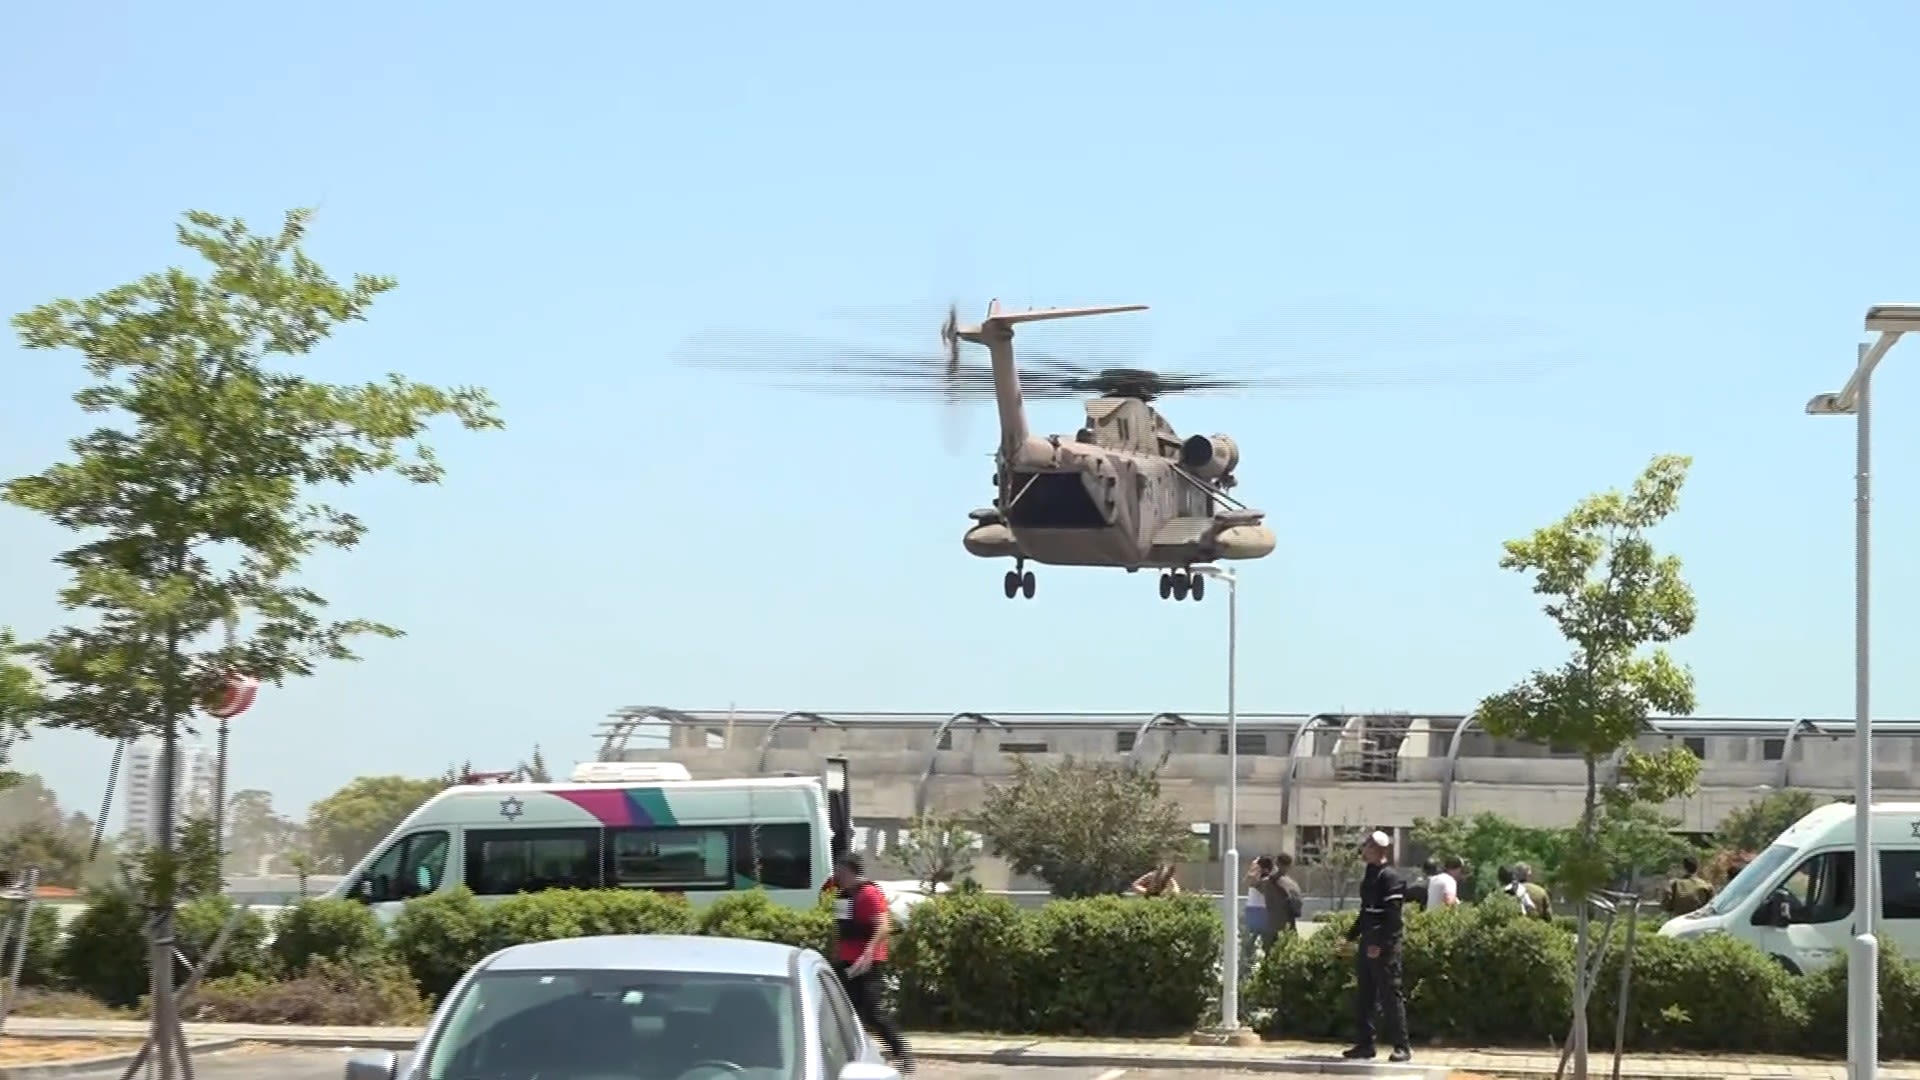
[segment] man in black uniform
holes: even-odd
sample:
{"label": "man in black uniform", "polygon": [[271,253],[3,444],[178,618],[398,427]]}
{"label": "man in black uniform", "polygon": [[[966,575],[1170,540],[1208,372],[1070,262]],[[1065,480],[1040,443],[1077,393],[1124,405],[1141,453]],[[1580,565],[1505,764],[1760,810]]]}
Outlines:
{"label": "man in black uniform", "polygon": [[1390,837],[1382,831],[1372,831],[1361,845],[1367,869],[1359,890],[1361,910],[1346,939],[1358,943],[1357,974],[1358,1039],[1355,1046],[1344,1053],[1346,1059],[1372,1059],[1376,1053],[1375,1012],[1384,1013],[1386,1033],[1394,1046],[1389,1061],[1402,1062],[1410,1060],[1402,979],[1402,949],[1406,884],[1399,873],[1387,864],[1390,857]]}

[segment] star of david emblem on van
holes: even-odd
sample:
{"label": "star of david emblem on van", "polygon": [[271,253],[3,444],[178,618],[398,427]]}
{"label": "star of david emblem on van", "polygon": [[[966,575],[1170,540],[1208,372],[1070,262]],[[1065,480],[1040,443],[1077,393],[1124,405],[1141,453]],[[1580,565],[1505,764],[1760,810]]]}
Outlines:
{"label": "star of david emblem on van", "polygon": [[523,802],[516,797],[509,797],[501,801],[499,814],[508,821],[512,821],[523,814],[524,808]]}

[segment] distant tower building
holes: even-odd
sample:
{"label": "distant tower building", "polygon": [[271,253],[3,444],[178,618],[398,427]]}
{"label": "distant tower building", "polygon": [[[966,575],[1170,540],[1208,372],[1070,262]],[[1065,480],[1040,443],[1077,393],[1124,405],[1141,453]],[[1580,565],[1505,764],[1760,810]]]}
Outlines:
{"label": "distant tower building", "polygon": [[[156,738],[140,740],[129,747],[123,774],[123,804],[126,814],[126,831],[147,844],[159,839],[159,791],[162,742]],[[211,814],[216,762],[214,754],[202,744],[178,741],[175,772],[176,818]]]}

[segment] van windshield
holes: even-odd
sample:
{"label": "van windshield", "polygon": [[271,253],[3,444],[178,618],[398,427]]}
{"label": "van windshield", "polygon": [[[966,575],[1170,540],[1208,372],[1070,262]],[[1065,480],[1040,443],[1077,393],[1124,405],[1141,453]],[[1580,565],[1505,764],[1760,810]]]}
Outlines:
{"label": "van windshield", "polygon": [[1737,910],[1754,892],[1776,876],[1782,867],[1798,853],[1799,848],[1777,843],[1765,849],[1744,868],[1700,911],[1704,914],[1722,914]]}

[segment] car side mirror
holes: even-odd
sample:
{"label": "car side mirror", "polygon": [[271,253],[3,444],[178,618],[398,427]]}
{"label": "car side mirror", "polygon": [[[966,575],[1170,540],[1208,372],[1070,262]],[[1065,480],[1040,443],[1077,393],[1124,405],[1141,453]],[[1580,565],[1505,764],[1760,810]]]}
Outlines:
{"label": "car side mirror", "polygon": [[901,1080],[900,1073],[890,1065],[867,1062],[852,1062],[843,1066],[838,1076],[838,1080]]}
{"label": "car side mirror", "polygon": [[349,1059],[344,1068],[344,1080],[395,1080],[398,1070],[398,1058],[391,1052],[383,1051],[357,1055]]}
{"label": "car side mirror", "polygon": [[1751,920],[1752,925],[1783,929],[1792,925],[1792,917],[1791,902],[1785,897],[1776,895],[1770,897],[1757,908]]}
{"label": "car side mirror", "polygon": [[354,891],[354,897],[364,903],[374,903],[374,884],[371,880],[362,878],[358,883]]}

